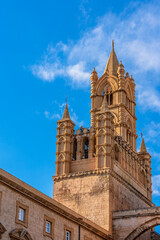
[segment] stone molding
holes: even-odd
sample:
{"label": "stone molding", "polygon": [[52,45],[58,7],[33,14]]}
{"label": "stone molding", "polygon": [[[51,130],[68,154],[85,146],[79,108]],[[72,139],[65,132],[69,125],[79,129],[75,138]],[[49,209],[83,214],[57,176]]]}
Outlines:
{"label": "stone molding", "polygon": [[12,230],[9,234],[11,240],[16,240],[14,239],[19,240],[23,240],[21,239],[28,240],[32,240],[31,236],[30,235],[25,229],[21,228],[20,229],[16,229]]}
{"label": "stone molding", "polygon": [[139,217],[154,216],[160,216],[160,207],[152,207],[148,208],[144,208],[133,210],[117,211],[113,212],[113,219],[118,219],[131,218],[135,217],[135,218]]}

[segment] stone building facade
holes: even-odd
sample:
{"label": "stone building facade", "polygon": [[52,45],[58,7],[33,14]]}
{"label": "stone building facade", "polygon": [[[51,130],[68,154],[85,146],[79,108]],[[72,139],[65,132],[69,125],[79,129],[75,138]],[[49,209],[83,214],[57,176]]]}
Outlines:
{"label": "stone building facade", "polygon": [[50,239],[59,240],[97,240],[108,239],[125,240],[132,239],[149,240],[152,238],[160,239],[156,233],[151,233],[151,229],[160,223],[160,209],[155,208],[152,202],[151,161],[151,157],[146,148],[143,137],[139,153],[137,152],[136,145],[137,134],[136,134],[135,97],[135,83],[133,77],[126,73],[122,62],[119,63],[114,48],[114,42],[112,42],[112,49],[106,66],[103,74],[99,79],[95,68],[91,74],[91,126],[89,129],[81,127],[75,132],[74,128],[75,124],[70,118],[67,102],[62,119],[57,121],[57,132],[56,173],[53,178],[54,184],[53,195],[53,199],[41,193],[35,189],[0,169],[0,239],[7,240],[46,240]]}

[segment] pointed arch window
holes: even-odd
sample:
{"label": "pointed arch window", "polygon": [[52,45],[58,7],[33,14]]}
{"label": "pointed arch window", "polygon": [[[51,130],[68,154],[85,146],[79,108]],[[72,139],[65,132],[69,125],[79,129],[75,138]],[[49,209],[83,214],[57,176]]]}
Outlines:
{"label": "pointed arch window", "polygon": [[97,155],[96,154],[96,138],[94,134],[93,139],[93,156]]}
{"label": "pointed arch window", "polygon": [[110,85],[111,84],[107,84],[105,87],[103,92],[105,93],[101,96],[106,95],[108,105],[112,105],[113,103],[113,94],[112,89]]}
{"label": "pointed arch window", "polygon": [[78,139],[74,138],[73,145],[73,156],[72,160],[75,161],[76,160],[77,146],[77,140]]}
{"label": "pointed arch window", "polygon": [[89,141],[88,137],[84,137],[83,141],[83,145],[82,154],[83,152],[82,158],[88,159],[86,158],[88,158],[89,146]]}
{"label": "pointed arch window", "polygon": [[115,145],[115,160],[118,161],[119,161],[119,150],[117,145]]}

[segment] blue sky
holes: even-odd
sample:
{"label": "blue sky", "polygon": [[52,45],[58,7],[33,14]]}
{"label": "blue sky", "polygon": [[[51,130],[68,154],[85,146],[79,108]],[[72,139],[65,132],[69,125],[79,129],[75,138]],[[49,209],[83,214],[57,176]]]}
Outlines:
{"label": "blue sky", "polygon": [[70,114],[77,127],[81,125],[90,127],[90,74],[95,66],[99,78],[102,74],[111,49],[111,40],[115,40],[115,50],[119,59],[123,62],[126,71],[133,75],[136,83],[136,97],[137,133],[139,137],[137,141],[137,150],[140,146],[140,134],[142,130],[148,150],[152,156],[153,192],[153,202],[160,206],[160,82],[160,1],[148,1],[84,0],[54,1],[48,0],[8,1],[1,1],[0,10],[0,30],[1,34],[0,43],[1,48],[0,55],[0,100],[1,104],[0,119],[0,164],[2,168],[48,195],[52,197],[52,177],[55,172],[56,132],[56,122],[62,115],[66,96],[68,96]]}

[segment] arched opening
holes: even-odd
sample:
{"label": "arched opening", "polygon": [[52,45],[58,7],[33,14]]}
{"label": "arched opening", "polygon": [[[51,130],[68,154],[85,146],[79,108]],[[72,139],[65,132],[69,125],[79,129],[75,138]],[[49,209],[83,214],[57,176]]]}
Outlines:
{"label": "arched opening", "polygon": [[140,237],[144,235],[142,234],[144,234],[149,230],[153,229],[156,226],[160,225],[160,217],[157,217],[153,218],[150,220],[144,223],[132,231],[125,239],[126,240],[136,240],[143,239]]}
{"label": "arched opening", "polygon": [[93,150],[93,158],[96,154],[96,138],[94,134],[93,139],[93,146],[92,144],[93,148],[92,147]]}
{"label": "arched opening", "polygon": [[74,138],[73,145],[73,158],[72,159],[73,161],[76,160],[77,146],[77,140],[78,139]]}
{"label": "arched opening", "polygon": [[119,150],[117,145],[116,144],[114,148],[115,150],[115,160],[118,161],[119,161]]}
{"label": "arched opening", "polygon": [[131,91],[129,85],[127,88],[126,102],[126,106],[131,113],[132,111],[132,100],[131,102],[132,96]]}
{"label": "arched opening", "polygon": [[60,135],[64,135],[65,129],[65,128],[64,124],[61,124],[60,127],[60,132],[59,130],[60,134]]}
{"label": "arched opening", "polygon": [[58,142],[59,151],[58,149],[59,152],[63,152],[64,150],[64,139],[65,138],[61,137]]}
{"label": "arched opening", "polygon": [[83,146],[82,155],[83,153],[82,158],[88,159],[86,158],[88,158],[89,146],[89,141],[88,137],[84,137],[83,142]]}
{"label": "arched opening", "polygon": [[104,150],[101,148],[98,153],[98,168],[101,168],[99,169],[104,168]]}
{"label": "arched opening", "polygon": [[131,145],[129,146],[133,146],[132,132],[132,125],[130,119],[128,119],[127,123],[126,136],[126,140],[128,143],[129,144]]}
{"label": "arched opening", "polygon": [[58,161],[58,175],[63,175],[63,159],[64,159],[63,155],[60,155]]}
{"label": "arched opening", "polygon": [[26,230],[27,229],[20,228],[19,229],[15,229],[10,232],[9,235],[10,239],[13,240],[23,240],[21,239],[26,240],[32,240],[31,236],[30,235]]}
{"label": "arched opening", "polygon": [[103,145],[104,143],[104,130],[100,129],[99,133],[98,134],[98,145]]}
{"label": "arched opening", "polygon": [[101,96],[106,95],[108,105],[112,105],[113,103],[113,94],[112,89],[110,85],[111,84],[107,84],[104,88],[104,92],[103,90],[104,94]]}
{"label": "arched opening", "polygon": [[139,174],[139,179],[142,184],[146,187],[146,179],[145,174],[143,170],[141,170]]}

